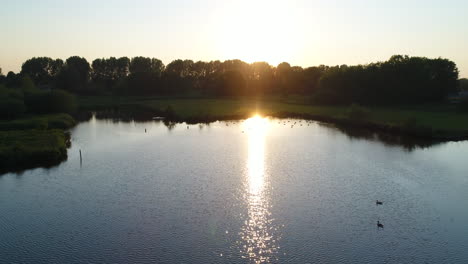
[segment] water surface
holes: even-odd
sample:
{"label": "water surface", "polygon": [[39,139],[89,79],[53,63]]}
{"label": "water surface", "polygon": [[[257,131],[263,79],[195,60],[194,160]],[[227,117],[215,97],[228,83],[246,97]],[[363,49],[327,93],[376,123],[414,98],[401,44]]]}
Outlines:
{"label": "water surface", "polygon": [[[245,121],[213,123],[209,125],[174,124],[168,127],[159,122],[119,122],[92,120],[81,124],[72,130],[72,143],[68,160],[55,168],[29,170],[21,174],[6,174],[0,177],[0,263],[319,263],[468,263],[468,211],[466,207],[468,199],[468,142],[455,142],[436,144],[415,142],[344,130],[313,122],[256,118]],[[384,229],[377,229],[377,220],[384,224]],[[383,206],[376,206],[375,199],[384,201]],[[83,152],[83,161],[80,166],[79,149]]]}

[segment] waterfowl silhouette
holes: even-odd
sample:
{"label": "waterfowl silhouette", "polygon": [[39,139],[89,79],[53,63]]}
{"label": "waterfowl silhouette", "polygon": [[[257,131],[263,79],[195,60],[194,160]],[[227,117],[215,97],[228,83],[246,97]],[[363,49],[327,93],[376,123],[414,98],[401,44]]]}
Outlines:
{"label": "waterfowl silhouette", "polygon": [[380,221],[377,221],[377,226],[378,228],[382,228],[383,230],[384,226],[381,222],[380,224]]}

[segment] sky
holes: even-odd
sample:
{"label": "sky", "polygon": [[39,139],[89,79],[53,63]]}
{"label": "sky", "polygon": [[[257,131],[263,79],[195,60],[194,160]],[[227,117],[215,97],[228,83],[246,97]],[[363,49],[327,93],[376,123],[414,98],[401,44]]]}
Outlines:
{"label": "sky", "polygon": [[291,64],[305,67],[319,65],[363,64],[385,60],[396,54],[436,58],[441,57],[453,60],[459,68],[461,77],[468,77],[468,1],[464,0],[279,0],[160,0],[0,0],[0,66],[4,74],[9,71],[20,71],[22,63],[29,58],[41,56],[64,59],[76,55],[84,57],[90,62],[96,58],[128,56],[142,56],[159,58],[166,64],[175,59],[212,60],[240,59],[247,62],[266,61],[273,65],[285,61]]}

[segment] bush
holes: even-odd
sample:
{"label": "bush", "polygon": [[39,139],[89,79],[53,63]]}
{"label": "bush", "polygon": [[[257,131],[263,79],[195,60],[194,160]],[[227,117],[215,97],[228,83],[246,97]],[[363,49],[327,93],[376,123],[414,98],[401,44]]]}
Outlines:
{"label": "bush", "polygon": [[52,115],[45,117],[48,122],[48,128],[51,129],[67,129],[72,127],[76,125],[76,121],[74,118],[67,114],[54,114],[56,115]]}
{"label": "bush", "polygon": [[46,119],[32,119],[30,125],[29,129],[30,128],[38,130],[44,130],[48,129],[48,123]]}
{"label": "bush", "polygon": [[421,121],[415,118],[409,118],[403,122],[402,127],[405,131],[411,134],[419,136],[431,136],[433,132],[431,127],[425,125],[421,123]]}
{"label": "bush", "polygon": [[0,98],[10,98],[19,100],[23,100],[23,92],[19,89],[7,88],[3,85],[0,85]]}
{"label": "bush", "polygon": [[458,105],[458,109],[463,112],[468,112],[468,97],[465,97],[461,99]]}
{"label": "bush", "polygon": [[43,92],[42,91],[38,92],[25,92],[25,96],[24,100],[29,112],[32,113],[47,113],[48,108],[48,104],[45,99],[47,92]]}
{"label": "bush", "polygon": [[75,113],[77,109],[77,105],[76,101],[75,96],[65,91],[61,90],[54,90],[49,94],[48,98],[48,102],[50,105],[50,112],[53,113],[66,113],[70,114]]}
{"label": "bush", "polygon": [[176,114],[173,108],[169,104],[169,107],[168,105],[164,112],[164,115],[166,119],[172,119],[176,118]]}
{"label": "bush", "polygon": [[360,106],[361,105],[356,104],[352,104],[349,108],[347,112],[347,115],[349,119],[357,121],[364,121],[369,119],[371,115],[371,111],[368,108]]}
{"label": "bush", "polygon": [[32,91],[36,90],[36,86],[35,86],[33,81],[32,80],[28,75],[25,75],[21,77],[20,81],[21,85],[20,88],[25,91]]}
{"label": "bush", "polygon": [[27,93],[25,99],[29,112],[34,113],[67,113],[71,114],[76,112],[77,106],[75,96],[65,91],[61,90],[54,90],[50,92],[42,92]]}
{"label": "bush", "polygon": [[77,123],[70,115],[66,114],[52,114],[54,115],[35,116],[27,117],[13,120],[5,121],[0,121],[0,130],[19,130],[34,129],[38,130],[55,129],[67,129],[72,127]]}
{"label": "bush", "polygon": [[23,101],[11,98],[4,98],[0,99],[0,118],[6,119],[10,119],[15,118],[22,115],[26,110],[26,106],[25,106]]}

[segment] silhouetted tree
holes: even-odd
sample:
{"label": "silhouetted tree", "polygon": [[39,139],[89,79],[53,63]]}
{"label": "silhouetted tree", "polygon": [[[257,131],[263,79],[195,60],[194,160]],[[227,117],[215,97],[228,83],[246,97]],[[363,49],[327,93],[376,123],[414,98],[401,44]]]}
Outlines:
{"label": "silhouetted tree", "polygon": [[154,58],[139,57],[135,57],[131,59],[129,67],[130,74],[141,73],[152,73],[156,75],[158,77],[160,77],[165,68],[164,65],[161,60]]}
{"label": "silhouetted tree", "polygon": [[320,80],[320,87],[316,98],[321,102],[338,103],[381,104],[393,104],[410,103],[433,102],[444,100],[448,94],[457,90],[458,70],[454,62],[444,59],[431,59],[419,57],[412,57],[397,55],[392,57],[387,61],[367,65],[349,66],[340,66],[329,68]]}
{"label": "silhouetted tree", "polygon": [[228,70],[222,74],[220,85],[219,90],[220,88],[220,92],[217,94],[224,95],[235,96],[244,95],[248,93],[247,88],[247,84],[245,79],[242,73],[236,70]]}
{"label": "silhouetted tree", "polygon": [[164,77],[165,89],[167,93],[185,93],[194,87],[195,82],[197,77],[197,73],[194,66],[194,62],[191,60],[175,60],[167,65],[164,73]]}
{"label": "silhouetted tree", "polygon": [[458,86],[460,91],[466,91],[464,92],[468,91],[468,79],[464,78],[463,78],[459,80],[459,84]]}
{"label": "silhouetted tree", "polygon": [[23,63],[21,71],[21,74],[27,74],[33,80],[36,85],[42,85],[51,84],[56,76],[61,70],[63,66],[63,61],[59,59],[54,60],[50,58],[46,57],[35,57],[30,59]]}
{"label": "silhouetted tree", "polygon": [[87,85],[90,78],[90,72],[91,68],[89,64],[86,59],[78,56],[74,56],[67,59],[62,70],[57,78],[58,83],[58,87],[62,89],[79,93],[87,93]]}
{"label": "silhouetted tree", "polygon": [[255,62],[251,64],[251,74],[249,84],[249,93],[257,95],[261,94],[265,94],[272,93],[270,89],[272,85],[273,77],[273,69],[268,63],[264,62]]}
{"label": "silhouetted tree", "polygon": [[5,78],[7,78],[3,75],[2,70],[0,67],[0,84],[6,83],[5,82]]}
{"label": "silhouetted tree", "polygon": [[127,57],[121,57],[117,59],[116,64],[114,75],[114,80],[116,81],[121,80],[125,78],[129,75],[130,71],[130,59]]}
{"label": "silhouetted tree", "polygon": [[282,62],[276,67],[275,72],[275,76],[276,90],[281,93],[285,95],[288,94],[288,87],[290,79],[291,72],[291,68],[290,64],[286,62]]}
{"label": "silhouetted tree", "polygon": [[305,88],[305,92],[309,94],[312,94],[316,92],[318,88],[320,78],[324,75],[329,68],[330,67],[323,65],[321,65],[317,67],[309,67],[305,69],[303,74],[304,76]]}
{"label": "silhouetted tree", "polygon": [[5,79],[5,85],[8,87],[12,88],[16,88],[20,87],[21,84],[20,79],[20,75],[15,73],[11,71],[9,71],[6,76]]}
{"label": "silhouetted tree", "polygon": [[163,63],[159,59],[153,58],[139,57],[135,57],[131,59],[129,66],[129,72],[128,81],[126,87],[126,94],[157,94],[162,90],[161,85],[161,76],[163,72],[165,67]]}

